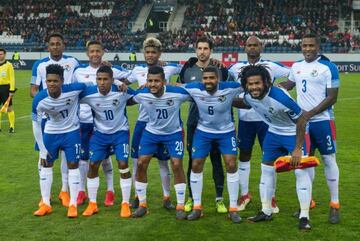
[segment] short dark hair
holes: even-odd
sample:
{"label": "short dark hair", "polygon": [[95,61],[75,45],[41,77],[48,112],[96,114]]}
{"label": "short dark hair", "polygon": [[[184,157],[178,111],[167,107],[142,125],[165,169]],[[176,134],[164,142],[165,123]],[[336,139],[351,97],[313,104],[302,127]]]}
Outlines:
{"label": "short dark hair", "polygon": [[47,41],[48,42],[50,42],[50,39],[53,37],[57,37],[61,39],[62,41],[63,42],[64,42],[64,38],[62,34],[57,32],[53,32],[55,33],[52,33],[48,36]]}
{"label": "short dark hair", "polygon": [[57,64],[51,64],[46,67],[46,75],[51,74],[55,74],[59,76],[61,80],[64,80],[64,69],[61,65]]}
{"label": "short dark hair", "polygon": [[0,52],[4,52],[4,54],[6,54],[6,50],[4,48],[0,48]]}
{"label": "short dark hair", "polygon": [[308,38],[312,38],[315,39],[317,44],[320,45],[321,41],[318,35],[317,35],[313,33],[308,33],[304,35],[303,35],[302,39]]}
{"label": "short dark hair", "polygon": [[103,49],[103,46],[101,42],[97,40],[92,40],[88,42],[86,46],[86,47],[88,50],[90,46],[93,45],[100,45]]}
{"label": "short dark hair", "polygon": [[272,84],[272,80],[269,71],[266,66],[262,65],[248,65],[241,70],[239,77],[241,81],[241,84],[244,90],[247,91],[246,86],[247,83],[247,79],[252,76],[261,76],[262,79],[266,87],[266,91],[269,89]]}
{"label": "short dark hair", "polygon": [[108,73],[112,79],[113,77],[113,72],[112,68],[106,65],[102,65],[104,66],[100,66],[96,73],[98,74],[99,73]]}
{"label": "short dark hair", "polygon": [[154,74],[152,75],[160,74],[163,80],[164,79],[165,79],[164,69],[162,67],[158,66],[152,66],[154,67],[150,67],[148,70],[148,74]]}
{"label": "short dark hair", "polygon": [[204,35],[204,36],[199,37],[196,41],[195,47],[196,47],[197,49],[198,43],[203,42],[208,43],[210,49],[214,48],[213,47],[213,43],[211,39]]}
{"label": "short dark hair", "polygon": [[210,65],[208,66],[203,69],[203,73],[208,72],[215,73],[216,77],[219,78],[219,69],[217,67]]}

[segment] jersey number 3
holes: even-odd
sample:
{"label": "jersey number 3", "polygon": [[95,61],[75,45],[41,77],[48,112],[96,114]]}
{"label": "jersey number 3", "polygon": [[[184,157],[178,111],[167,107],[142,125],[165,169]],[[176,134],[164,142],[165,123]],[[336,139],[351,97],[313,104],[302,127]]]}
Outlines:
{"label": "jersey number 3", "polygon": [[302,92],[304,92],[305,93],[307,89],[307,85],[306,87],[307,84],[307,81],[306,80],[302,80]]}

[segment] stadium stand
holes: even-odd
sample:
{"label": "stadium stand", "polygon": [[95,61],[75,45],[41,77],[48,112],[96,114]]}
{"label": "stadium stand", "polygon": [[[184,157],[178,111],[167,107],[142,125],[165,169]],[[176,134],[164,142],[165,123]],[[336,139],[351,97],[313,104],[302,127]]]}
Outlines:
{"label": "stadium stand", "polygon": [[[322,51],[335,53],[358,52],[360,39],[359,26],[351,31],[344,26],[339,26],[340,19],[349,19],[352,11],[351,1],[329,0],[258,0],[254,1],[240,0],[181,0],[177,3],[188,6],[184,14],[184,21],[181,29],[176,29],[160,32],[159,37],[163,43],[166,52],[193,52],[194,43],[197,37],[205,34],[214,39],[215,52],[234,51],[243,51],[246,38],[255,34],[264,40],[265,52],[289,53],[300,51],[299,40],[304,33],[314,32],[320,35]],[[67,51],[80,51],[84,49],[87,41],[95,39],[103,42],[106,49],[113,51],[119,51],[140,50],[142,41],[146,36],[146,30],[131,33],[132,26],[142,7],[148,0],[79,1],[67,0],[56,2],[49,0],[14,0],[0,6],[0,44],[7,49],[21,51],[42,51],[45,46],[45,39],[48,33],[56,31],[62,32],[66,38]]]}

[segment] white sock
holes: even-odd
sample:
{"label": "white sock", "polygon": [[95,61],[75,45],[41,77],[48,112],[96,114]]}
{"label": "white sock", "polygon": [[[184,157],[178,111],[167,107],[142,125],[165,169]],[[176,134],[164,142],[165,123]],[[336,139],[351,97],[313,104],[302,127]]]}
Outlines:
{"label": "white sock", "polygon": [[50,206],[50,203],[51,189],[53,178],[53,168],[51,167],[45,168],[47,167],[42,167],[40,171],[40,187],[42,199],[43,203],[44,203],[49,206]]}
{"label": "white sock", "polygon": [[195,172],[191,171],[190,178],[190,183],[192,191],[193,200],[194,202],[194,206],[201,206],[201,200],[203,184],[203,172],[197,173],[193,173]]}
{"label": "white sock", "polygon": [[136,181],[135,184],[136,192],[139,199],[139,203],[146,203],[147,201],[147,187],[148,183],[144,183]]}
{"label": "white sock", "polygon": [[133,161],[132,171],[132,175],[133,185],[135,186],[136,177],[137,169],[137,163],[138,159],[134,158],[132,159]]}
{"label": "white sock", "polygon": [[176,195],[177,201],[177,205],[184,205],[185,201],[186,185],[185,183],[174,184]]}
{"label": "white sock", "polygon": [[309,168],[303,169],[306,170],[312,182],[312,184],[315,178],[315,168],[313,167]]}
{"label": "white sock", "polygon": [[160,169],[160,173],[162,184],[163,192],[163,196],[165,197],[169,197],[170,195],[171,174],[170,172],[169,165],[168,166],[169,162],[168,161],[160,160],[158,160]]}
{"label": "white sock", "polygon": [[90,202],[97,202],[97,193],[99,186],[99,177],[94,177],[96,178],[87,178],[87,184],[88,194]]}
{"label": "white sock", "polygon": [[261,178],[259,186],[260,194],[262,205],[262,210],[265,214],[269,215],[272,214],[271,201],[272,197],[274,193],[275,173],[275,167],[262,164],[261,165]]}
{"label": "white sock", "polygon": [[42,169],[41,160],[39,156],[38,163],[38,172],[40,178],[41,167]]}
{"label": "white sock", "polygon": [[132,181],[131,176],[130,178],[124,179],[120,178],[120,184],[122,196],[122,203],[129,203],[131,192]]}
{"label": "white sock", "polygon": [[277,182],[277,174],[278,173],[274,172],[274,185],[273,190],[272,197],[275,198],[275,194]]}
{"label": "white sock", "polygon": [[80,160],[79,165],[80,176],[80,180],[79,191],[85,191],[85,187],[86,183],[87,175],[89,167],[89,165],[88,160]]}
{"label": "white sock", "polygon": [[240,187],[241,191],[241,196],[243,196],[249,193],[249,185],[250,167],[250,161],[244,162],[239,161],[238,170]]}
{"label": "white sock", "polygon": [[237,170],[235,173],[231,173],[227,172],[227,184],[229,196],[230,205],[228,206],[231,208],[237,208],[237,202],[239,190],[239,174]]}
{"label": "white sock", "polygon": [[113,166],[111,156],[108,157],[108,158],[102,161],[102,167],[105,175],[107,186],[107,191],[111,191],[114,192],[113,179]]}
{"label": "white sock", "polygon": [[311,197],[311,180],[309,174],[305,171],[300,169],[296,169],[295,171],[296,179],[296,189],[301,211],[300,214],[299,218],[305,217],[309,220],[309,213]]}
{"label": "white sock", "polygon": [[336,162],[336,158],[335,154],[331,154],[327,155],[321,155],[323,161],[325,165],[324,169],[327,182],[330,191],[331,201],[331,202],[338,203],[339,201],[339,171],[338,166]]}
{"label": "white sock", "polygon": [[69,169],[69,173],[68,178],[69,176],[70,201],[70,206],[73,205],[77,206],[77,198],[79,190],[80,178],[80,172],[78,168],[74,169]]}
{"label": "white sock", "polygon": [[310,193],[311,197],[310,195],[311,199],[312,199],[312,187],[315,175],[315,168],[313,167],[308,168],[302,169],[306,172],[307,172],[308,175],[310,179]]}
{"label": "white sock", "polygon": [[64,151],[60,151],[61,159],[61,172],[62,184],[61,191],[63,192],[67,192],[69,191],[68,176],[69,170],[68,168],[66,156]]}

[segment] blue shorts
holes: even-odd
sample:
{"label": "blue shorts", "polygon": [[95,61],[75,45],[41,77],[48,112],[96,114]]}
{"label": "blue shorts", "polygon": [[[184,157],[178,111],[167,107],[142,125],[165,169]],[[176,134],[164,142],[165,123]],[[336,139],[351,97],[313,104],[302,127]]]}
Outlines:
{"label": "blue shorts", "polygon": [[310,122],[309,123],[309,133],[310,137],[311,149],[312,150],[318,149],[321,155],[324,155],[336,153],[336,135],[335,124],[334,120],[324,120],[326,121]]}
{"label": "blue shorts", "polygon": [[182,159],[184,154],[183,132],[181,131],[168,135],[157,135],[144,130],[143,134],[141,138],[139,149],[139,156],[155,154],[159,149],[159,146],[164,146],[167,150],[170,156],[170,157]]}
{"label": "blue shorts", "polygon": [[[41,121],[41,129],[43,135],[44,133],[45,125],[46,121],[47,120],[43,118]],[[39,151],[39,148],[37,143],[35,141],[35,143],[34,147],[35,151]]]}
{"label": "blue shorts", "polygon": [[[274,162],[278,157],[285,156],[292,152],[295,148],[296,140],[296,136],[294,135],[289,136],[281,135],[269,132],[267,132],[263,143],[263,155],[262,162],[265,163]],[[305,138],[304,144],[303,147],[303,154],[301,155],[307,155],[309,150],[309,147],[308,138]]]}
{"label": "blue shorts", "polygon": [[193,140],[192,155],[192,159],[201,158],[206,158],[211,150],[213,144],[217,144],[221,154],[226,155],[237,155],[237,151],[236,132],[234,131],[219,134],[209,133],[196,129]]}
{"label": "blue shorts", "polygon": [[[143,132],[145,131],[146,123],[148,122],[138,121],[137,121],[135,126],[134,131],[132,138],[131,149],[131,157],[137,159],[139,156],[139,147]],[[159,145],[157,150],[154,156],[160,160],[167,160],[170,158],[165,146],[163,145]]]}
{"label": "blue shorts", "polygon": [[79,163],[81,145],[80,134],[80,130],[78,129],[67,133],[57,134],[53,134],[43,133],[43,141],[46,148],[51,157],[48,157],[47,160],[48,162],[53,163],[58,157],[60,149],[65,152],[66,159],[68,163]]}
{"label": "blue shorts", "polygon": [[263,141],[265,137],[268,127],[268,126],[265,122],[261,121],[245,121],[239,120],[238,127],[238,147],[243,150],[252,150],[255,141],[256,135],[258,138],[258,140],[261,147],[262,147]]}
{"label": "blue shorts", "polygon": [[123,161],[127,163],[129,155],[129,131],[119,131],[113,134],[103,134],[98,131],[94,131],[94,132],[90,140],[90,148],[89,146],[90,160],[92,162],[98,162],[103,160],[108,157],[112,147],[118,161]]}
{"label": "blue shorts", "polygon": [[89,142],[92,135],[94,126],[93,123],[80,123],[80,127],[81,145],[81,150],[80,159],[83,160],[88,160],[89,158]]}

